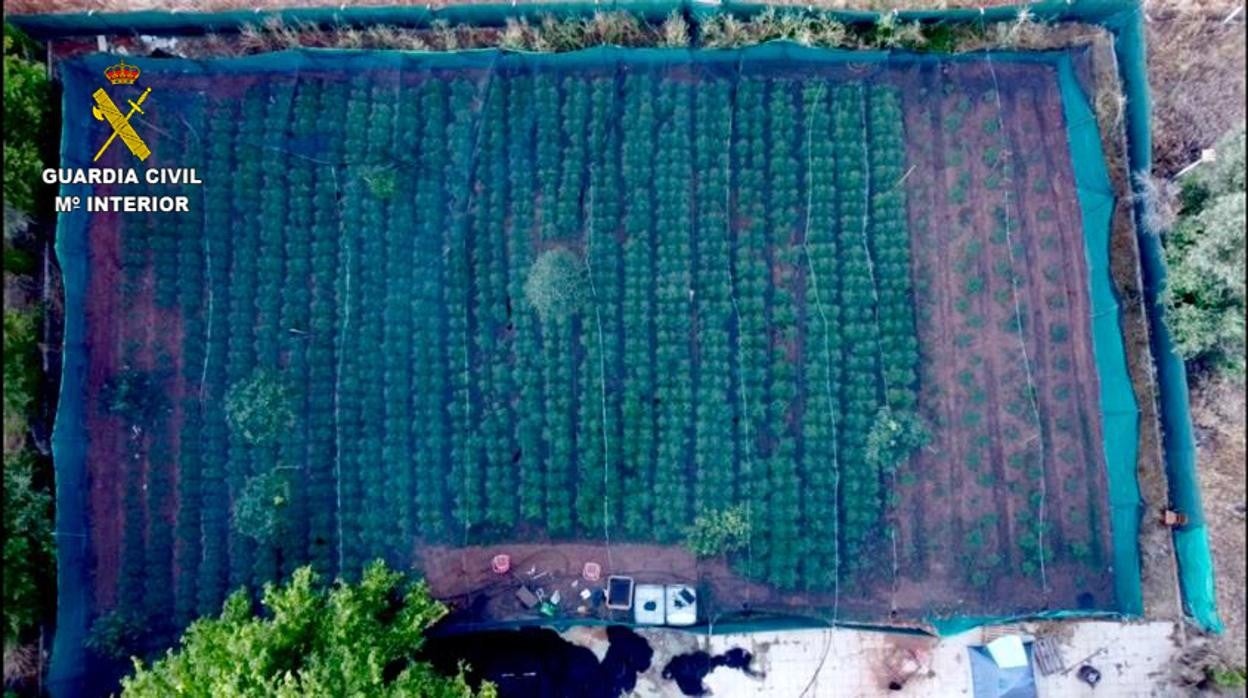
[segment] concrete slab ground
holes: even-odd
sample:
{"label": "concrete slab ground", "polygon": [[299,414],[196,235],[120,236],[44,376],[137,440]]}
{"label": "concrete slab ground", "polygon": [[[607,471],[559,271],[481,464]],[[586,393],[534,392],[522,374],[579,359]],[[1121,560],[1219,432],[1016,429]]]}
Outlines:
{"label": "concrete slab ground", "polygon": [[[1125,698],[1186,695],[1175,680],[1171,667],[1181,648],[1175,623],[1065,622],[1060,623],[1028,623],[1000,628],[978,629],[947,638],[940,638],[842,629],[785,631],[709,636],[667,631],[641,631],[656,652],[650,669],[638,678],[636,696],[680,696],[675,683],[662,677],[662,669],[674,655],[701,650],[717,655],[737,646],[753,653],[756,676],[723,667],[713,670],[703,682],[711,695],[735,698],[820,698],[905,696],[951,698],[973,695],[967,648],[1006,633],[1053,636],[1069,672],[1038,677],[1038,691],[1043,698],[1121,697]],[[1095,690],[1074,676],[1082,660],[1096,667],[1103,676]],[[889,690],[890,681],[901,685],[898,690]]]}

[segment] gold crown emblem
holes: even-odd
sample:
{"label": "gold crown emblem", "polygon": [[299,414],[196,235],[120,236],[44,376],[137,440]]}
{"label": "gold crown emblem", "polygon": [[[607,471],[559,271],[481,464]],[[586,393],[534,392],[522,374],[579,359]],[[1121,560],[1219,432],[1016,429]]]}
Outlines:
{"label": "gold crown emblem", "polygon": [[139,68],[133,65],[126,64],[121,60],[118,64],[107,67],[104,71],[105,76],[113,85],[127,85],[135,83],[141,72]]}

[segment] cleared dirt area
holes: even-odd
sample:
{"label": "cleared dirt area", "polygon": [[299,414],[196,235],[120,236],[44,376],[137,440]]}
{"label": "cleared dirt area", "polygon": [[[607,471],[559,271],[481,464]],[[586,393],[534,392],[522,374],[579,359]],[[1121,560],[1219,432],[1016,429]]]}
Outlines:
{"label": "cleared dirt area", "polygon": [[[902,475],[900,512],[914,512],[900,521],[908,568],[925,569],[955,585],[961,596],[973,597],[1008,588],[1019,607],[1045,608],[1058,597],[1082,607],[1102,607],[1113,599],[1106,568],[1109,554],[1105,467],[1101,444],[1096,371],[1092,356],[1082,230],[1066,145],[1065,124],[1055,83],[1035,73],[997,68],[995,77],[986,68],[965,92],[949,93],[936,70],[924,75],[908,94],[907,119],[912,175],[911,226],[915,247],[933,252],[914,257],[924,373],[921,401],[943,428],[912,465],[923,476],[910,486]],[[1002,86],[998,106],[994,84]]]}

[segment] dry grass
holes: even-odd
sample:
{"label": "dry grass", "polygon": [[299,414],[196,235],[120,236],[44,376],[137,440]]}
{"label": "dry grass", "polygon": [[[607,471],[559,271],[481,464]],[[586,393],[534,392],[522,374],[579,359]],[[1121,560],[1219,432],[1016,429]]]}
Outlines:
{"label": "dry grass", "polygon": [[1245,460],[1248,456],[1245,441],[1245,386],[1226,379],[1209,379],[1196,384],[1193,393],[1193,419],[1196,428],[1204,511],[1213,548],[1218,584],[1219,611],[1227,633],[1216,643],[1226,660],[1236,666],[1245,666],[1245,633],[1246,617],[1244,591],[1248,582],[1245,557]]}
{"label": "dry grass", "polygon": [[[241,9],[274,9],[320,7],[340,7],[343,0],[21,0],[9,0],[5,5],[5,12],[13,14],[95,12],[121,12],[145,10],[166,10],[206,12]],[[773,4],[833,9],[872,10],[887,11],[902,8],[942,9],[956,7],[977,7],[1015,4],[1010,0],[936,0],[917,2],[900,2],[896,0],[816,0],[812,2],[801,0],[783,0]],[[354,6],[411,6],[435,8],[459,4],[479,4],[489,0],[352,0],[346,4]],[[517,0],[516,5],[531,4],[525,0]]]}
{"label": "dry grass", "polygon": [[[1120,301],[1121,322],[1128,372],[1139,410],[1139,428],[1136,470],[1143,503],[1147,511],[1160,510],[1169,501],[1168,486],[1163,457],[1154,365],[1139,262],[1139,251],[1132,200],[1131,177],[1127,165],[1122,93],[1111,34],[1098,27],[1070,25],[1049,35],[1050,44],[1033,42],[1032,48],[1056,48],[1053,42],[1062,37],[1070,45],[1087,45],[1093,103],[1112,187],[1117,200],[1111,224],[1110,273]],[[1182,613],[1177,582],[1177,572],[1171,533],[1152,516],[1143,518],[1138,537],[1141,554],[1141,578],[1145,617],[1152,619],[1179,619]]]}
{"label": "dry grass", "polygon": [[[1243,11],[1228,23],[1225,19],[1242,6],[1242,0],[1151,0],[1148,4],[1148,58],[1153,99],[1154,177],[1168,177],[1199,158],[1202,149],[1210,147],[1227,131],[1245,122],[1246,37]],[[1191,396],[1198,446],[1198,462],[1203,501],[1215,563],[1219,611],[1227,631],[1215,644],[1219,652],[1232,666],[1245,666],[1245,590],[1248,586],[1245,565],[1245,428],[1245,387],[1222,378],[1194,381]],[[1157,201],[1166,202],[1171,187],[1163,178],[1159,181]],[[1165,211],[1158,217],[1164,223]]]}
{"label": "dry grass", "polygon": [[1194,13],[1154,18],[1148,25],[1149,70],[1154,108],[1153,132],[1154,136],[1155,173],[1166,178],[1198,158],[1202,149],[1209,147],[1234,126],[1243,124],[1245,117],[1245,71],[1248,66],[1245,59],[1245,29],[1242,12],[1238,20],[1223,24],[1221,13],[1212,16]]}
{"label": "dry grass", "polygon": [[44,658],[38,646],[34,644],[5,646],[3,656],[4,679],[6,687],[13,685],[22,685],[29,688],[35,684],[43,663]]}
{"label": "dry grass", "polygon": [[1177,215],[1179,187],[1177,183],[1154,175],[1136,172],[1133,178],[1136,186],[1136,199],[1141,203],[1143,211],[1142,223],[1145,231],[1156,234],[1160,234],[1170,230],[1177,219]]}
{"label": "dry grass", "polygon": [[236,56],[303,47],[349,49],[377,49],[419,51],[449,51],[465,49],[490,48],[544,52],[564,52],[597,45],[640,46],[683,46],[689,44],[689,28],[678,13],[656,26],[644,24],[631,14],[620,12],[599,12],[584,20],[560,20],[547,16],[532,22],[522,19],[509,19],[502,28],[455,25],[439,22],[422,29],[380,25],[357,28],[323,29],[307,23],[284,23],[274,18],[259,24],[245,25],[239,35],[226,34],[179,38],[172,50],[184,57]]}

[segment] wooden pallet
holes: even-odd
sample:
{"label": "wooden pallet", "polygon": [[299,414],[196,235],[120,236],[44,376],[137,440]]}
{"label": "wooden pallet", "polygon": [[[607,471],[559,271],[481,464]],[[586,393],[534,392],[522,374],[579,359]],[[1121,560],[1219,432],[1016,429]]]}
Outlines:
{"label": "wooden pallet", "polygon": [[1047,676],[1063,672],[1066,670],[1059,644],[1050,636],[1041,636],[1036,639],[1033,645],[1033,658],[1042,675]]}

